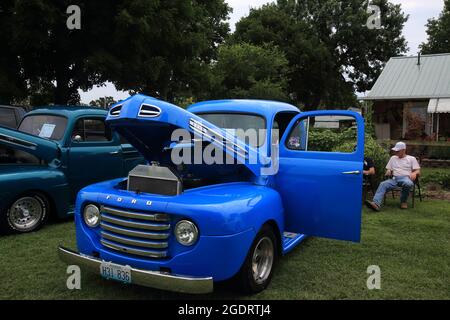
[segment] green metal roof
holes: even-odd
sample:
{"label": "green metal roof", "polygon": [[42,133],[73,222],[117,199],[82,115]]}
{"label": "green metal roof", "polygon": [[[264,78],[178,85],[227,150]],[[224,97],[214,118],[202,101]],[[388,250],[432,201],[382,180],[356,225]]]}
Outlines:
{"label": "green metal roof", "polygon": [[418,56],[404,57],[395,57],[390,59],[369,94],[362,99],[367,100],[389,100],[447,98],[450,98],[450,53],[448,54],[424,55],[420,56],[420,65],[418,65]]}

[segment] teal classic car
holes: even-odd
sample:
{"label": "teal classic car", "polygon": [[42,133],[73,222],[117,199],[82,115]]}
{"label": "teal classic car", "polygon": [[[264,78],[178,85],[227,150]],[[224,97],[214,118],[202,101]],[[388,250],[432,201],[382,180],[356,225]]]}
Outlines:
{"label": "teal classic car", "polygon": [[131,169],[144,162],[143,158],[134,147],[110,129],[105,122],[108,111],[89,107],[52,106],[37,109],[25,115],[17,130],[0,127],[0,233],[23,233],[37,230],[46,222],[49,217],[62,218],[72,215],[72,205],[79,190],[92,183],[126,176]]}

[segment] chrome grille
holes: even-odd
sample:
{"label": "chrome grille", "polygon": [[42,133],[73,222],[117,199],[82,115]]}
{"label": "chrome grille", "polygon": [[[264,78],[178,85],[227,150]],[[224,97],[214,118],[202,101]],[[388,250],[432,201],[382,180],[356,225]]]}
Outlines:
{"label": "chrome grille", "polygon": [[168,242],[170,235],[170,219],[168,214],[136,212],[103,206],[101,209],[101,242],[103,246],[113,250],[128,254],[152,258],[164,258],[168,256]]}

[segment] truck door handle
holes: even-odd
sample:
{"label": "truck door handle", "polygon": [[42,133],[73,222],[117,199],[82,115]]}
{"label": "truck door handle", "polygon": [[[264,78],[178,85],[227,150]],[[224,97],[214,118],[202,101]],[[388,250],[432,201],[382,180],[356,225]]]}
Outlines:
{"label": "truck door handle", "polygon": [[349,175],[358,175],[362,172],[358,171],[349,171],[347,172],[342,172],[342,174]]}
{"label": "truck door handle", "polygon": [[112,151],[114,152],[110,152],[110,155],[117,155],[121,152],[117,151]]}

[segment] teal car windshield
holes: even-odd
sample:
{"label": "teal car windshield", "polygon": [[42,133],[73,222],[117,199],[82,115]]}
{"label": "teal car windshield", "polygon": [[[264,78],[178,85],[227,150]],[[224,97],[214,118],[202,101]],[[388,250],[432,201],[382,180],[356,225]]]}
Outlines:
{"label": "teal car windshield", "polygon": [[[197,115],[209,122],[222,129],[229,131],[245,142],[253,147],[259,147],[263,145],[265,141],[266,124],[264,118],[258,115],[241,113],[199,113]],[[249,131],[250,128],[256,135],[256,140],[248,138],[254,133]],[[244,130],[240,132],[235,133],[237,130]],[[239,136],[243,133],[244,137]]]}
{"label": "teal car windshield", "polygon": [[20,125],[18,129],[19,131],[37,136],[48,139],[57,141],[62,139],[66,130],[67,124],[67,118],[62,116],[48,115],[31,115],[24,118]]}

